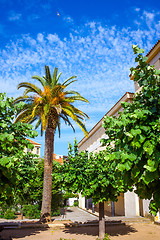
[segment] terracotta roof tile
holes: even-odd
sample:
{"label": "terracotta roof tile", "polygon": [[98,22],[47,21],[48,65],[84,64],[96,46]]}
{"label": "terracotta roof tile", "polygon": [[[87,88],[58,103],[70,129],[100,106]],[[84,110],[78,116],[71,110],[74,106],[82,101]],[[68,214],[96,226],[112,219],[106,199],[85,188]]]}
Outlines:
{"label": "terracotta roof tile", "polygon": [[149,55],[152,50],[156,47],[156,44],[157,46],[160,41],[160,38],[156,43],[146,55],[147,57]]}
{"label": "terracotta roof tile", "polygon": [[32,144],[37,145],[42,145],[40,144],[35,142],[29,139],[26,140],[30,141]]}

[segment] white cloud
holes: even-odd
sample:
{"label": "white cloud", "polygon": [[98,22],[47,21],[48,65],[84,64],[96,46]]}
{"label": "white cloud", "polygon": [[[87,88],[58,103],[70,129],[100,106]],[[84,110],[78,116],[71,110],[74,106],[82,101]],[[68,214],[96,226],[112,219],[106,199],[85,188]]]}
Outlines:
{"label": "white cloud", "polygon": [[155,16],[155,13],[146,11],[143,12],[143,13],[146,18],[151,21],[153,21]]}
{"label": "white cloud", "polygon": [[[35,74],[42,76],[44,75],[44,66],[49,65],[52,72],[55,67],[59,67],[59,71],[63,73],[61,77],[61,82],[73,75],[78,75],[78,80],[70,88],[76,90],[89,100],[90,104],[78,104],[76,105],[90,116],[90,120],[86,124],[89,131],[117,101],[124,95],[126,91],[134,92],[134,87],[133,83],[129,78],[130,69],[134,64],[134,58],[131,46],[137,44],[148,52],[155,43],[159,36],[160,27],[160,23],[153,24],[152,28],[148,28],[146,18],[142,19],[135,19],[142,24],[137,29],[125,28],[119,28],[116,26],[109,26],[94,22],[87,23],[80,27],[76,26],[74,30],[70,32],[69,36],[63,39],[59,35],[52,33],[47,34],[39,33],[36,38],[29,35],[24,35],[15,42],[11,41],[4,49],[0,50],[0,60],[1,70],[0,75],[1,91],[6,91],[8,95],[16,97],[23,92],[16,91],[17,84],[23,81],[32,81],[31,76]],[[70,133],[66,136],[67,127],[62,124],[62,131],[64,131],[64,137],[61,141],[70,140]],[[151,20],[154,16],[143,14]],[[83,137],[83,132],[81,136]]]}
{"label": "white cloud", "polygon": [[60,40],[57,34],[48,34],[47,38],[49,41],[51,43],[60,41]]}
{"label": "white cloud", "polygon": [[[78,81],[72,86],[88,99],[89,99],[91,107],[87,107],[88,112],[90,112],[97,106],[97,111],[102,111],[106,112],[109,106],[117,100],[127,91],[133,91],[133,84],[129,79],[129,69],[133,64],[133,57],[131,45],[139,43],[142,48],[149,48],[154,42],[151,30],[144,30],[118,29],[114,26],[112,27],[104,26],[100,24],[89,24],[83,29],[81,34],[71,33],[69,37],[64,40],[60,38],[57,34],[50,34],[46,35],[41,33],[38,34],[36,39],[28,35],[24,35],[22,39],[17,40],[17,42],[13,42],[4,49],[0,58],[2,69],[1,76],[8,82],[12,82],[17,83],[25,79],[30,80],[30,78],[34,73],[44,76],[44,65],[47,64],[51,66],[51,71],[56,65],[62,73],[62,80],[72,75],[78,75]],[[151,41],[147,38],[151,36]],[[84,34],[86,30],[88,34]],[[6,77],[6,69],[8,73]],[[91,30],[96,29],[96,32]]]}
{"label": "white cloud", "polygon": [[28,16],[28,21],[32,22],[33,21],[39,19],[41,17],[37,14],[32,14]]}
{"label": "white cloud", "polygon": [[139,21],[135,20],[134,23],[139,27],[141,23]]}
{"label": "white cloud", "polygon": [[17,13],[16,13],[13,11],[12,10],[9,14],[8,20],[11,21],[16,21],[20,19],[22,15],[23,14]]}
{"label": "white cloud", "polygon": [[135,8],[134,10],[137,12],[141,11],[140,10],[140,8]]}
{"label": "white cloud", "polygon": [[44,35],[41,33],[40,32],[37,36],[38,43],[39,42],[43,42],[44,38]]}
{"label": "white cloud", "polygon": [[74,22],[73,18],[72,18],[69,16],[65,17],[63,17],[63,20],[68,23],[73,23]]}

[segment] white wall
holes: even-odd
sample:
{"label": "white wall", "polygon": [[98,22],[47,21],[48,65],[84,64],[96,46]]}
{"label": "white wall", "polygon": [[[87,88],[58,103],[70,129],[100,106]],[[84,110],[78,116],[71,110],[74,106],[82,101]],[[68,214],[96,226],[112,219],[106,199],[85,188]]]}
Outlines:
{"label": "white wall", "polygon": [[67,201],[67,205],[69,206],[73,206],[74,205],[74,201],[78,200],[76,199],[78,198],[69,198]]}
{"label": "white wall", "polygon": [[79,195],[79,207],[83,209],[85,209],[85,197],[81,197],[83,196],[80,194]]}
{"label": "white wall", "polygon": [[137,195],[138,194],[136,194],[132,191],[133,192],[127,191],[128,192],[124,193],[124,197],[125,211],[125,216],[128,217],[133,217],[138,216],[140,215],[139,208],[139,199]]}
{"label": "white wall", "polygon": [[143,199],[143,215],[145,216],[149,214],[149,206],[150,200],[147,200]]}

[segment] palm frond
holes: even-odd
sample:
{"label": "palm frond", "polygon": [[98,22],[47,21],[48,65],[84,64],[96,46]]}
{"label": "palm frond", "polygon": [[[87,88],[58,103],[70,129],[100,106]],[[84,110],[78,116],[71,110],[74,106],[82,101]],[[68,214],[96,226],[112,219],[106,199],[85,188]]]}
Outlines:
{"label": "palm frond", "polygon": [[19,89],[23,87],[28,88],[26,89],[30,89],[30,92],[37,93],[39,95],[41,95],[41,91],[42,92],[40,88],[39,88],[35,85],[31,83],[27,82],[21,82],[23,83],[19,83],[17,89]]}
{"label": "palm frond", "polygon": [[68,115],[67,117],[66,113],[63,112],[60,116],[64,121],[66,125],[67,124],[72,127],[72,128],[75,133],[75,129],[72,124],[69,120]]}
{"label": "palm frond", "polygon": [[59,136],[59,139],[61,134],[60,129],[60,120],[58,120],[57,124]]}
{"label": "palm frond", "polygon": [[69,91],[65,91],[66,95],[71,94],[71,95],[74,94],[78,96],[82,96],[76,91],[71,90]]}
{"label": "palm frond", "polygon": [[38,107],[37,103],[33,108],[32,112],[31,116],[32,114],[32,118],[35,118],[36,114],[36,111]]}
{"label": "palm frond", "polygon": [[47,85],[51,86],[52,84],[52,79],[50,71],[49,66],[46,66],[45,64],[45,71],[46,77]]}
{"label": "palm frond", "polygon": [[[66,91],[66,87],[72,83],[76,81],[76,75],[69,78],[61,84],[59,83],[59,79],[62,73],[58,73],[58,68],[54,68],[53,77],[51,77],[49,66],[45,66],[45,75],[43,78],[36,75],[33,76],[32,79],[38,80],[41,84],[43,88],[42,90],[34,84],[27,82],[20,83],[18,86],[18,89],[23,87],[25,88],[23,96],[18,97],[14,100],[14,104],[18,104],[20,101],[25,103],[22,109],[20,109],[17,115],[16,121],[21,121],[25,122],[30,123],[37,121],[35,128],[41,125],[41,136],[47,127],[47,126],[55,128],[55,130],[57,126],[59,133],[60,137],[60,119],[63,119],[65,123],[72,127],[73,131],[75,130],[70,120],[72,119],[74,121],[79,125],[83,132],[87,135],[87,131],[83,122],[86,117],[89,118],[87,114],[75,107],[74,107],[73,103],[76,101],[88,102],[88,100],[80,95],[77,91]],[[57,122],[54,125],[54,120]]]}
{"label": "palm frond", "polygon": [[66,84],[62,84],[64,87],[65,85],[65,88],[71,84],[72,83],[77,81],[78,80],[74,80],[70,81],[70,82]]}
{"label": "palm frond", "polygon": [[66,97],[66,101],[68,102],[81,101],[89,103],[89,101],[83,97],[81,96],[69,96],[71,97]]}
{"label": "palm frond", "polygon": [[[32,119],[31,115],[31,111],[29,112],[27,108],[26,110],[20,113],[15,120],[15,123],[19,121],[28,123],[30,119],[31,120]],[[27,114],[30,113],[29,115]]]}
{"label": "palm frond", "polygon": [[[39,121],[38,118],[40,117],[36,116],[30,121],[30,125],[31,124],[37,120]],[[36,130],[36,125],[35,128]]]}
{"label": "palm frond", "polygon": [[62,107],[62,110],[74,120],[76,120],[77,117],[75,115],[73,109],[69,106],[65,107]]}
{"label": "palm frond", "polygon": [[52,83],[52,87],[56,85],[57,83],[57,78],[58,68],[55,67],[53,74]]}
{"label": "palm frond", "polygon": [[[36,124],[35,129],[36,129],[40,126],[41,122],[41,119],[39,118]],[[36,118],[36,120],[37,120],[37,119]]]}
{"label": "palm frond", "polygon": [[[77,78],[77,76],[73,76],[64,81],[62,85],[66,85],[67,82],[75,78]],[[76,79],[73,81],[78,81]]]}
{"label": "palm frond", "polygon": [[25,102],[25,103],[29,102],[33,102],[33,96],[30,96],[24,95],[19,97],[15,99],[14,98],[13,104],[16,104],[20,102]]}
{"label": "palm frond", "polygon": [[32,76],[32,79],[38,80],[42,85],[43,87],[46,86],[46,81],[41,77],[37,75],[33,75],[35,76]]}
{"label": "palm frond", "polygon": [[57,77],[56,83],[58,83],[60,77],[62,73],[63,72],[60,72]]}
{"label": "palm frond", "polygon": [[80,127],[84,133],[86,137],[88,136],[88,132],[85,126],[82,121],[81,122],[78,118],[76,121],[76,122]]}
{"label": "palm frond", "polygon": [[89,116],[85,113],[77,108],[70,104],[70,106],[73,110],[72,111],[76,114],[80,116],[87,117],[88,120],[89,118]]}

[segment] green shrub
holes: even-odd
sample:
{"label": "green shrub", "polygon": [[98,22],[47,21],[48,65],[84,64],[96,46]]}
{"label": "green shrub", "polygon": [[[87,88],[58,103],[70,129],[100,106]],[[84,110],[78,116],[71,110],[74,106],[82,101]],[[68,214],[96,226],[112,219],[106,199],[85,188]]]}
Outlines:
{"label": "green shrub", "polygon": [[4,214],[0,214],[0,218],[4,218]]}
{"label": "green shrub", "polygon": [[60,209],[55,210],[57,211],[51,211],[51,216],[59,216],[60,214]]}
{"label": "green shrub", "polygon": [[0,211],[0,218],[4,218],[4,212],[1,208]]}
{"label": "green shrub", "polygon": [[4,214],[4,218],[7,219],[15,219],[15,212],[10,208],[8,208]]}
{"label": "green shrub", "polygon": [[73,205],[76,206],[78,206],[78,200],[75,200]]}
{"label": "green shrub", "polygon": [[[108,234],[105,234],[105,238],[102,239],[104,240],[111,240]],[[100,238],[96,239],[99,240],[99,239]]]}
{"label": "green shrub", "polygon": [[40,217],[40,210],[38,208],[40,207],[37,205],[32,205],[28,204],[30,205],[24,205],[23,208],[23,213],[25,216],[26,217],[32,219],[36,219],[34,218],[39,219]]}

